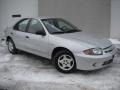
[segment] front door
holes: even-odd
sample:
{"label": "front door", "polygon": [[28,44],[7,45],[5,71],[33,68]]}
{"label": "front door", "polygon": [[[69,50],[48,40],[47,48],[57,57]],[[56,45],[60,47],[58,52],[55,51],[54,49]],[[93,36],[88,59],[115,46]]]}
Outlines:
{"label": "front door", "polygon": [[32,53],[34,53],[41,56],[46,57],[48,57],[48,39],[49,39],[48,35],[43,35],[38,33],[41,32],[45,33],[45,31],[40,21],[36,19],[31,19],[30,23],[28,27],[26,38],[27,40],[26,39],[27,45],[28,50]]}

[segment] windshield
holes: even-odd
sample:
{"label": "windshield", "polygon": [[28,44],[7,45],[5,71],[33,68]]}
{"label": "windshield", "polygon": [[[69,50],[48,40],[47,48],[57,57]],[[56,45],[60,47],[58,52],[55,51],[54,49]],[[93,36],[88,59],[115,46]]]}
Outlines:
{"label": "windshield", "polygon": [[60,18],[51,18],[49,19],[42,19],[43,24],[44,24],[47,29],[49,33],[53,34],[57,34],[70,33],[82,31],[80,30],[76,27],[70,23],[65,20],[64,20]]}

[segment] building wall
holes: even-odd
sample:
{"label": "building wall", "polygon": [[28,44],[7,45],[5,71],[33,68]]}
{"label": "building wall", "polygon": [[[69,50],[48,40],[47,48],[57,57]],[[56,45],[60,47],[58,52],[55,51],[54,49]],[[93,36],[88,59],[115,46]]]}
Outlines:
{"label": "building wall", "polygon": [[[39,15],[40,16],[50,16],[61,17],[66,19],[74,24],[80,28],[80,29],[100,35],[102,35],[106,37],[109,37],[110,35],[110,0],[0,0],[0,36],[2,36],[5,28],[10,26],[20,19],[21,18],[12,18],[11,15],[16,14],[21,14],[23,18],[24,17],[30,17],[34,16],[35,17]],[[115,27],[115,23],[114,25],[112,24],[113,25],[111,28]],[[113,33],[113,28],[112,31],[111,33]],[[117,30],[118,32],[118,29]]]}
{"label": "building wall", "polygon": [[[24,17],[30,17],[34,16],[34,17],[38,16],[38,0],[0,0],[0,36],[3,36],[4,33],[3,33],[6,27],[8,27],[14,24],[15,22]],[[10,16],[14,14],[20,14],[23,16],[20,18],[13,18]]]}
{"label": "building wall", "polygon": [[[2,27],[2,23],[1,25],[2,20],[1,11],[2,11],[1,2],[0,5],[0,28]],[[0,29],[0,31],[3,30],[1,29]],[[0,32],[0,33],[1,33],[1,32]]]}
{"label": "building wall", "polygon": [[85,30],[89,32],[90,32],[107,37],[111,36],[110,35],[110,0],[38,0],[39,17],[40,16],[51,16],[60,17],[64,18],[68,20],[80,28],[80,29]]}
{"label": "building wall", "polygon": [[111,38],[113,38],[120,39],[120,0],[111,0]]}

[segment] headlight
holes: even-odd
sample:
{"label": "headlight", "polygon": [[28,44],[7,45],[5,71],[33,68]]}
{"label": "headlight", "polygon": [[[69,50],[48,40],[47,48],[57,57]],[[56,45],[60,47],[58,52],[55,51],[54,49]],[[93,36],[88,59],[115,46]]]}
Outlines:
{"label": "headlight", "polygon": [[102,55],[103,53],[102,49],[100,48],[91,48],[93,49],[89,49],[82,51],[87,55]]}

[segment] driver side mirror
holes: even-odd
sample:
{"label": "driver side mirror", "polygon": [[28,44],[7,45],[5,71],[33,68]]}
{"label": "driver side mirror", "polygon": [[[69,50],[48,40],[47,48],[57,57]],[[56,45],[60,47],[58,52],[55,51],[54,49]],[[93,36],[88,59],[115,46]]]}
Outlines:
{"label": "driver side mirror", "polygon": [[36,35],[40,35],[45,36],[46,34],[44,30],[40,30],[36,32]]}

